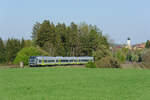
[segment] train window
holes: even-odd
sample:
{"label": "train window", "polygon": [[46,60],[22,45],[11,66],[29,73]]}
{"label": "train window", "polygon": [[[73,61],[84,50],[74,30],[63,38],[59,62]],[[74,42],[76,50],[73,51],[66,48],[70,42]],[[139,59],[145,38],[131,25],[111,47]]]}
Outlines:
{"label": "train window", "polygon": [[31,56],[30,59],[35,59],[36,57],[35,56]]}
{"label": "train window", "polygon": [[74,62],[77,62],[77,60],[74,60]]}
{"label": "train window", "polygon": [[35,60],[34,59],[30,59],[30,62],[34,62]]}
{"label": "train window", "polygon": [[44,60],[45,63],[47,63],[47,60]]}
{"label": "train window", "polygon": [[85,59],[80,60],[83,62],[88,62],[90,60]]}
{"label": "train window", "polygon": [[39,60],[39,64],[40,63],[43,61]]}
{"label": "train window", "polygon": [[68,62],[68,60],[61,60],[61,62]]}
{"label": "train window", "polygon": [[51,62],[55,62],[55,60],[48,60],[49,64]]}
{"label": "train window", "polygon": [[59,62],[59,60],[56,60],[56,62]]}
{"label": "train window", "polygon": [[69,62],[73,62],[73,60],[69,60]]}

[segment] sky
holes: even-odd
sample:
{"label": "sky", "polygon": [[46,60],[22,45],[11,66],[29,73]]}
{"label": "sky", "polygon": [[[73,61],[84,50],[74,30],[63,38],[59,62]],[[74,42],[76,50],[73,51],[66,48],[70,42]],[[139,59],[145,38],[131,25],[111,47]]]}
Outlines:
{"label": "sky", "polygon": [[23,37],[26,39],[31,39],[31,34],[33,25],[37,22],[41,22],[44,20],[48,20],[52,21],[57,24],[59,22],[64,22],[68,25],[70,24],[69,23],[73,21],[77,24],[80,24],[81,22],[85,22],[88,24],[96,25],[102,30],[104,35],[108,35],[116,42],[114,43],[119,43],[123,44],[127,42],[126,41],[127,37],[130,37],[133,45],[134,44],[144,42],[147,40],[150,40],[150,0],[0,0],[0,37],[2,37],[4,41],[5,40],[12,37],[15,38],[21,39]]}

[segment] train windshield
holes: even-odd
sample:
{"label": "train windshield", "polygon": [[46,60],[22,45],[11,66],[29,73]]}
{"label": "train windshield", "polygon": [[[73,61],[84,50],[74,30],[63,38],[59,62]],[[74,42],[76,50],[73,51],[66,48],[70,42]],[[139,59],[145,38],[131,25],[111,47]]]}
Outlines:
{"label": "train windshield", "polygon": [[31,62],[35,62],[36,57],[35,56],[31,56],[29,60]]}

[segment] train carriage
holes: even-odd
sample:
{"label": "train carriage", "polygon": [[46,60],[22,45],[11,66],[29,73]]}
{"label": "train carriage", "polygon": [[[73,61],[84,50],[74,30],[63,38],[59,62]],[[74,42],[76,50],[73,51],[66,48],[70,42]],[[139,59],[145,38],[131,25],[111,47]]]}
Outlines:
{"label": "train carriage", "polygon": [[85,64],[89,62],[94,62],[94,58],[92,57],[55,57],[41,56],[31,56],[29,60],[29,65],[32,66],[41,66],[56,65],[62,65],[77,64]]}

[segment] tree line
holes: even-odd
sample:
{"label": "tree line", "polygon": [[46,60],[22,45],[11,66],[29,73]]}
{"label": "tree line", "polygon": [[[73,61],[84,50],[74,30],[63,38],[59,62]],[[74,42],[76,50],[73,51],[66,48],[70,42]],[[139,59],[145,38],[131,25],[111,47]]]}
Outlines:
{"label": "tree line", "polygon": [[15,39],[12,38],[7,40],[5,44],[3,40],[1,39],[3,38],[0,38],[0,63],[6,63],[7,62],[8,63],[13,62],[13,61],[15,58],[17,54],[24,46],[24,39],[21,40]]}
{"label": "tree line", "polygon": [[[110,45],[112,46],[113,44],[109,44],[108,41],[109,41],[107,37],[103,35],[103,33],[97,26],[93,25],[89,25],[85,23],[76,24],[72,21],[69,26],[64,23],[60,23],[56,24],[53,23],[48,20],[44,20],[42,23],[36,22],[33,27],[33,30],[31,34],[32,36],[32,40],[23,40],[25,39],[20,40],[12,38],[8,39],[4,44],[4,42],[0,37],[0,63],[5,63],[10,64],[14,63],[15,64],[19,64],[20,61],[23,61],[26,65],[28,64],[28,60],[30,56],[94,56],[96,67],[111,67],[116,68],[120,67],[120,63],[131,62],[142,62],[143,60],[143,52],[146,50],[139,50],[133,51],[126,48],[122,48],[116,51],[112,51],[112,49],[110,49]],[[150,41],[147,41],[146,46],[146,48],[150,48]],[[90,64],[88,65],[92,65],[94,64]]]}
{"label": "tree line", "polygon": [[34,42],[34,44],[39,46],[46,51],[52,56],[94,56],[98,53],[102,56],[104,56],[108,54],[109,48],[109,44],[106,37],[102,34],[102,32],[97,26],[89,25],[85,23],[82,23],[78,25],[73,22],[68,26],[64,23],[59,23],[55,25],[51,22],[48,20],[46,20],[41,23],[38,22],[34,25],[32,35],[32,39]]}
{"label": "tree line", "polygon": [[[53,56],[94,56],[96,60],[97,59],[100,59],[105,56],[110,55],[109,48],[109,44],[106,37],[102,34],[102,32],[97,26],[93,25],[89,25],[85,23],[82,23],[78,25],[73,22],[71,22],[68,26],[64,23],[53,24],[53,22],[51,22],[48,20],[44,20],[42,23],[36,22],[33,27],[32,36],[32,40],[26,40],[22,39],[22,40],[12,38],[8,39],[5,43],[0,37],[0,63],[9,63],[11,64],[15,59],[17,55],[17,54],[21,54],[23,53],[19,53],[23,48],[28,47],[35,47],[40,52],[43,50],[49,54],[46,55]],[[27,49],[26,51],[30,54],[31,51],[27,51],[28,50],[33,50],[31,49]],[[43,53],[42,51],[41,55]]]}
{"label": "tree line", "polygon": [[33,45],[31,40],[25,40],[22,38],[21,40],[13,38],[10,38],[6,41],[2,40],[2,38],[0,38],[0,63],[12,64],[16,57],[19,51],[23,49],[21,48],[29,47]]}

